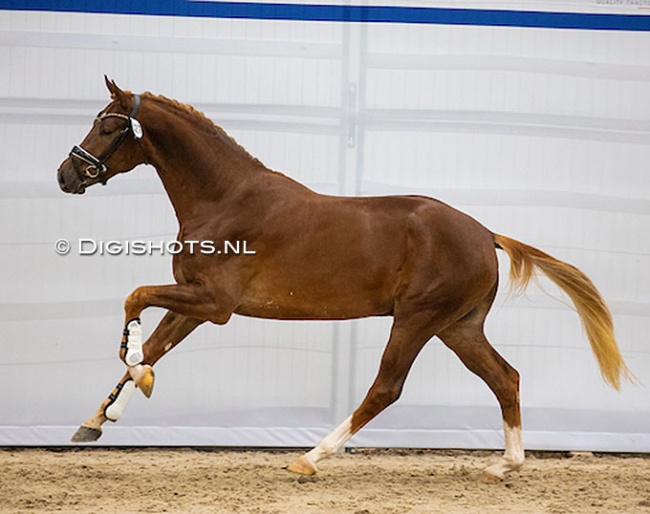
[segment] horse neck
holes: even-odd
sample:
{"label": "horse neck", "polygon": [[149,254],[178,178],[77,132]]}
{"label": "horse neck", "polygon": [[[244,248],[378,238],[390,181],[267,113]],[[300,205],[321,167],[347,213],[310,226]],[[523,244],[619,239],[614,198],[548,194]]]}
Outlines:
{"label": "horse neck", "polygon": [[202,204],[207,202],[217,207],[222,199],[245,187],[251,177],[265,168],[228,137],[224,131],[211,125],[205,120],[184,112],[176,112],[176,108],[167,106],[166,110],[159,108],[154,111],[155,118],[149,114],[151,121],[143,120],[143,124],[150,127],[151,148],[147,149],[150,163],[155,167],[173,205],[180,223],[190,220],[200,214]]}

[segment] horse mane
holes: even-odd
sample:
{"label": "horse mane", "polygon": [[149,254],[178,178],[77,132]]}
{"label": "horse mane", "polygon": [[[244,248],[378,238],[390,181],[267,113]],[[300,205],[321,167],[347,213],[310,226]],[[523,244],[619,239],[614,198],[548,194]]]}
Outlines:
{"label": "horse mane", "polygon": [[196,109],[192,106],[166,97],[162,95],[155,95],[149,92],[146,92],[141,95],[144,98],[150,99],[170,107],[176,111],[189,117],[198,122],[200,127],[225,142],[232,148],[260,166],[265,167],[261,161],[252,155],[221,127],[217,125],[208,117],[202,112]]}

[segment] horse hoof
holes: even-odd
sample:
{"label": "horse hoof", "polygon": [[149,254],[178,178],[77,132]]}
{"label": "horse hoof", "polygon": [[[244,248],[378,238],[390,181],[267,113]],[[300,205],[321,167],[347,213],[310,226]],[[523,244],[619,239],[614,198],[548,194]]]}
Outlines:
{"label": "horse hoof", "polygon": [[102,433],[101,427],[99,429],[81,425],[71,438],[71,442],[79,443],[86,442],[92,442],[96,441],[101,437]]}
{"label": "horse hoof", "polygon": [[302,456],[294,461],[287,469],[290,471],[304,475],[312,475],[316,474],[317,470],[314,465],[309,462],[304,456]]}
{"label": "horse hoof", "polygon": [[151,397],[153,390],[155,375],[153,369],[150,365],[139,365],[129,367],[128,370],[131,376],[138,387],[147,398]]}
{"label": "horse hoof", "polygon": [[490,483],[494,484],[502,482],[505,478],[505,476],[497,471],[491,470],[488,468],[483,471],[481,477],[481,481],[485,483]]}

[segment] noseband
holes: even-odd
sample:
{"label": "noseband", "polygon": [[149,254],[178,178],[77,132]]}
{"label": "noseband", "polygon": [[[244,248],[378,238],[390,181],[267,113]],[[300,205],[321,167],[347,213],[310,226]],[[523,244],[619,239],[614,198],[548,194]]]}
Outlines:
{"label": "noseband", "polygon": [[140,96],[136,94],[134,97],[134,104],[130,115],[126,115],[121,113],[105,113],[98,116],[95,120],[100,122],[105,119],[111,117],[123,119],[128,122],[104,153],[98,158],[80,146],[74,146],[68,156],[75,157],[88,164],[84,174],[88,178],[94,179],[99,177],[99,181],[105,186],[107,179],[106,175],[107,169],[105,163],[119,148],[129,133],[132,135],[135,140],[140,140],[143,136],[143,130],[141,125],[135,117],[140,107]]}

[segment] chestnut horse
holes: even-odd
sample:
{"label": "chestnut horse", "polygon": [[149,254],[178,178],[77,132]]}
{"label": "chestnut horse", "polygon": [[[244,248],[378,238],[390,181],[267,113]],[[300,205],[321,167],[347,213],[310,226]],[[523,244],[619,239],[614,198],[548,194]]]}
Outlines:
{"label": "chestnut horse", "polygon": [[[95,119],[94,125],[80,146],[75,146],[58,170],[58,181],[63,192],[82,195],[86,188],[147,162],[155,167],[169,196],[179,222],[178,241],[245,241],[256,255],[210,255],[186,250],[172,257],[175,284],[137,287],[125,300],[125,326],[120,355],[128,370],[97,412],[82,424],[71,440],[78,442],[97,441],[107,420],[117,421],[136,387],[149,397],[154,384],[153,365],[204,321],[225,325],[233,314],[262,318],[300,320],[338,320],[376,316],[393,316],[393,323],[375,380],[359,407],[317,446],[291,464],[290,470],[305,474],[315,474],[318,462],[336,453],[360,429],[398,398],[412,363],[425,344],[435,335],[457,355],[468,369],[485,381],[500,403],[505,433],[505,454],[483,473],[496,481],[523,465],[518,373],[490,345],[482,328],[497,291],[498,268],[495,248],[504,250],[511,259],[510,279],[522,291],[536,271],[540,270],[570,296],[580,317],[605,381],[618,390],[621,378],[630,376],[615,341],[611,314],[593,283],[579,270],[519,241],[491,232],[474,219],[437,200],[422,196],[340,197],[319,194],[280,173],[269,170],[205,116],[189,106],[147,92],[139,96],[123,90],[106,78],[112,101]],[[168,311],[145,343],[141,341],[140,313],[151,305]]]}

